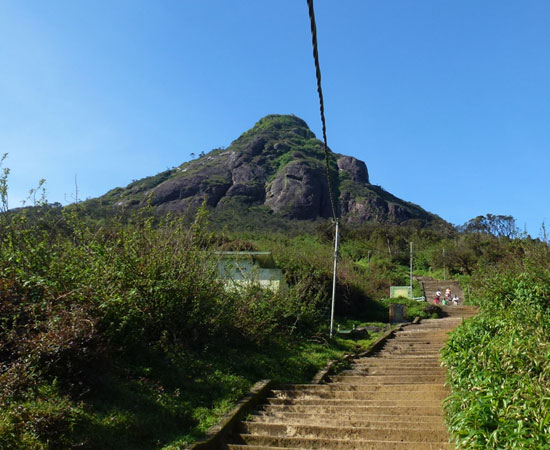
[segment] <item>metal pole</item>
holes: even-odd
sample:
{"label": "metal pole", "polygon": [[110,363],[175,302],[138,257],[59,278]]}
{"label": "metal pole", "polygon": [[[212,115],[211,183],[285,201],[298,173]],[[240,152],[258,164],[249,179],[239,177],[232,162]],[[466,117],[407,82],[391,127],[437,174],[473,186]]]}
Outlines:
{"label": "metal pole", "polygon": [[335,299],[336,291],[337,271],[338,255],[339,233],[339,227],[338,229],[339,223],[337,218],[334,224],[336,224],[335,229],[335,236],[334,259],[333,283],[332,292],[331,316],[330,323],[330,338],[334,337],[333,336],[333,325],[334,321]]}
{"label": "metal pole", "polygon": [[410,245],[410,287],[411,297],[413,297],[413,243],[411,240]]}
{"label": "metal pole", "polygon": [[446,280],[446,267],[445,252],[445,248],[443,248],[443,254],[444,270],[444,280]]}

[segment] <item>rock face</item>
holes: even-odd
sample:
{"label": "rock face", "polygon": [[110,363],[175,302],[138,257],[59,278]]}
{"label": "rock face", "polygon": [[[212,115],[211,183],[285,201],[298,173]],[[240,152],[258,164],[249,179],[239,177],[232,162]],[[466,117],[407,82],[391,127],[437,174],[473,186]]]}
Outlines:
{"label": "rock face", "polygon": [[[289,115],[271,115],[263,118],[250,130],[244,133],[226,149],[216,149],[178,167],[144,179],[136,181],[125,188],[114,189],[101,198],[102,203],[122,206],[137,207],[150,204],[160,212],[190,212],[203,202],[212,208],[220,208],[238,204],[247,208],[262,205],[268,208],[275,214],[291,219],[308,220],[331,216],[331,209],[323,146],[301,118]],[[331,153],[330,163],[334,192],[338,195],[337,206],[344,219],[352,223],[371,221],[382,223],[399,223],[412,219],[419,219],[425,223],[440,219],[416,205],[401,200],[377,186],[370,184],[368,169],[364,162],[350,156]]]}
{"label": "rock face", "polygon": [[309,219],[319,217],[328,217],[331,213],[327,179],[321,167],[311,167],[305,162],[298,160],[288,164],[279,171],[273,181],[267,185],[266,202],[274,212],[283,214],[298,219]]}
{"label": "rock face", "polygon": [[354,182],[369,184],[369,179],[368,172],[366,164],[362,161],[350,156],[345,156],[341,155],[337,160],[337,164],[339,171],[345,171],[349,173]]}

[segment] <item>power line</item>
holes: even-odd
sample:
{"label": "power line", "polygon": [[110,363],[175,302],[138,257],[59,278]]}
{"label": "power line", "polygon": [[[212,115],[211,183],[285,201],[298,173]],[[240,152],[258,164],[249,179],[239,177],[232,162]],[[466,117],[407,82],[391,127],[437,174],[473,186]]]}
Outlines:
{"label": "power line", "polygon": [[324,112],[324,103],[321,82],[321,73],[318,52],[317,35],[314,11],[313,0],[308,0],[309,13],[311,28],[313,55],[316,69],[317,89],[319,96],[320,110],[322,125],[325,159],[328,184],[330,201],[335,225],[334,252],[334,261],[332,294],[330,327],[330,338],[333,338],[333,330],[337,280],[338,256],[339,232],[339,226],[338,217],[336,211],[332,179],[330,171],[329,158],[329,151],[327,143],[326,130],[326,124]]}
{"label": "power line", "polygon": [[321,73],[318,52],[317,34],[314,10],[313,0],[307,0],[309,11],[311,29],[313,53],[316,71],[317,87],[320,105],[320,112],[322,124],[322,130],[324,146],[326,169],[329,188],[329,194],[334,221],[338,218],[336,211],[333,189],[333,185],[329,162],[329,149],[327,144],[325,112],[321,80]]}

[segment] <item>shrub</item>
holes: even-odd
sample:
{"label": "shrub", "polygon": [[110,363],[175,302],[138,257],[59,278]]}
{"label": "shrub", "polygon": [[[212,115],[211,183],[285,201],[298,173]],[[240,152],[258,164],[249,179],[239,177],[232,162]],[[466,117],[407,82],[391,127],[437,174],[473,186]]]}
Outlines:
{"label": "shrub", "polygon": [[479,315],[466,322],[452,333],[443,351],[443,359],[447,366],[452,393],[446,404],[448,422],[459,448],[547,448],[550,444],[550,401],[547,395],[550,384],[550,268],[547,261],[537,260],[537,265],[533,268],[533,259],[529,258],[500,266],[487,268],[474,277],[475,296],[482,309]]}

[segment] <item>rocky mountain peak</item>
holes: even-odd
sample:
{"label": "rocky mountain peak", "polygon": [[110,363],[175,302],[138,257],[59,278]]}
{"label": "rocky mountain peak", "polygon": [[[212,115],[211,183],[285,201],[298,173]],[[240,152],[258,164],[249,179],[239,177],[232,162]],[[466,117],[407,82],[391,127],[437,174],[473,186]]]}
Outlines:
{"label": "rocky mountain peak", "polygon": [[[124,188],[118,188],[106,194],[101,200],[105,203],[121,206],[136,207],[151,204],[160,212],[191,212],[204,201],[212,208],[230,208],[233,204],[247,207],[262,206],[274,213],[291,219],[308,220],[331,216],[331,210],[323,144],[317,139],[304,120],[293,115],[277,115],[273,114],[260,119],[254,126],[239,137],[227,148],[216,149],[176,168],[135,182]],[[345,220],[349,222],[375,221],[380,222],[399,223],[412,218],[427,222],[437,218],[416,205],[401,200],[378,187],[370,184],[368,170],[365,163],[351,156],[331,153],[329,163],[339,208]]]}

